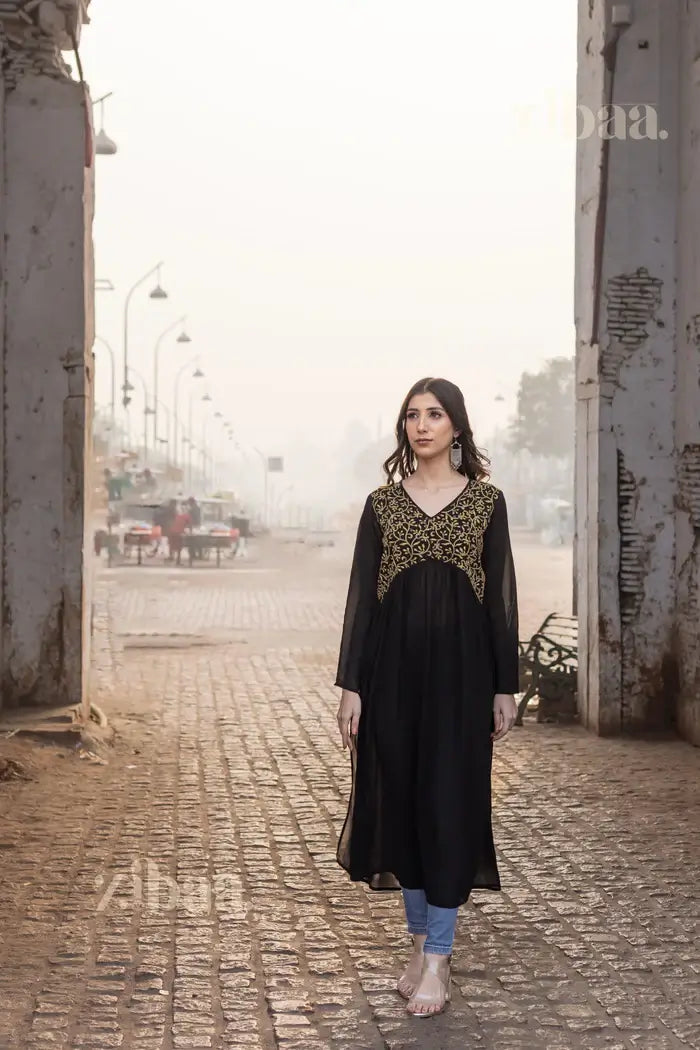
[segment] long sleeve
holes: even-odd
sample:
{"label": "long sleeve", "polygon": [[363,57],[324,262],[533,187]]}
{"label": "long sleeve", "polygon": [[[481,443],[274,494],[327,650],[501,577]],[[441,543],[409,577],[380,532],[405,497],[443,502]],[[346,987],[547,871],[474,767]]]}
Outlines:
{"label": "long sleeve", "polygon": [[492,645],[495,663],[495,693],[511,694],[519,692],[518,617],[516,579],[509,535],[506,503],[503,494],[499,491],[490,521],[485,533],[482,561],[485,575],[485,588],[484,601],[490,621]]}
{"label": "long sleeve", "polygon": [[382,546],[381,532],[371,500],[368,495],[358,526],[345,610],[336,680],[335,685],[354,692],[359,692],[363,654],[370,621],[378,603],[376,589]]}

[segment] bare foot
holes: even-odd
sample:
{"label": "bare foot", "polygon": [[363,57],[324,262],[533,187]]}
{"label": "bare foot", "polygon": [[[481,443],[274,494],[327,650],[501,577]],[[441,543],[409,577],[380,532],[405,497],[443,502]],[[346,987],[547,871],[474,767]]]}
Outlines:
{"label": "bare foot", "polygon": [[405,970],[398,980],[397,987],[398,992],[403,998],[408,999],[413,995],[420,980],[423,966],[423,947],[427,935],[413,935],[413,952],[409,962]]}
{"label": "bare foot", "polygon": [[431,1016],[442,1012],[450,996],[450,956],[425,954],[421,976],[415,991],[407,1005],[408,1012],[415,1016],[422,1017]]}

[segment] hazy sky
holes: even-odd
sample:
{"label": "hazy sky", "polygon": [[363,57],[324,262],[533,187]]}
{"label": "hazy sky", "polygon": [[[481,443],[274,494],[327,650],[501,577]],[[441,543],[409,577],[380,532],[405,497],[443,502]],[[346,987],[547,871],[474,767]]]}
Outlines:
{"label": "hazy sky", "polygon": [[[576,9],[564,0],[545,0],[536,8],[516,0],[477,5],[460,0],[214,0],[94,0],[80,49],[93,98],[113,90],[106,109],[106,130],[120,145],[117,156],[97,158],[96,273],[113,281],[118,291],[97,295],[97,330],[121,355],[123,302],[128,287],[160,258],[170,301],[155,304],[143,289],[134,299],[130,325],[132,362],[150,377],[154,339],[169,322],[187,312],[193,344],[162,351],[162,398],[172,400],[172,369],[200,351],[210,392],[243,441],[280,454],[293,434],[315,442],[337,442],[350,418],[358,418],[375,433],[379,414],[389,430],[408,386],[423,374],[442,374],[462,386],[479,441],[492,425],[499,391],[512,398],[519,373],[553,355],[573,353],[573,256]],[[107,366],[98,379],[98,402],[108,402]]]}

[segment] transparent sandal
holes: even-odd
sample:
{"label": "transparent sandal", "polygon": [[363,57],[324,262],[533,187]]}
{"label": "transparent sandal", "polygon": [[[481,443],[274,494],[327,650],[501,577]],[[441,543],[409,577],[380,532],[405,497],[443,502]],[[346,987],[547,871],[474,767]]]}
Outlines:
{"label": "transparent sandal", "polygon": [[[402,974],[397,983],[397,991],[405,1000],[409,1000],[414,994],[421,976],[423,961],[423,945],[426,939],[426,935],[412,935],[413,943],[413,951],[411,959],[403,974]],[[420,958],[420,963],[417,967],[417,973],[416,980],[411,982],[413,986],[411,991],[407,992],[401,988],[401,984],[408,982],[408,970],[413,962],[417,962]],[[417,950],[417,944],[420,939],[420,951]]]}
{"label": "transparent sandal", "polygon": [[[408,1001],[407,1010],[411,1015],[417,1018],[433,1017],[443,1013],[451,998],[451,955],[447,960],[445,981],[440,976],[440,962],[436,957],[424,959],[424,972],[430,972],[439,978],[445,995],[439,998],[416,992]],[[429,1006],[436,1005],[438,1009],[423,1011],[418,1011],[411,1008],[412,1004]]]}

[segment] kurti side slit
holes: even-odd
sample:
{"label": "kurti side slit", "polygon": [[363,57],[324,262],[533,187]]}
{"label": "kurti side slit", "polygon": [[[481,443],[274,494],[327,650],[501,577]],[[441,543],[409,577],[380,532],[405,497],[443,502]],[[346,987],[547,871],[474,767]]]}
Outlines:
{"label": "kurti side slit", "polygon": [[518,692],[518,632],[516,587],[504,495],[488,482],[471,481],[454,499],[434,515],[428,515],[399,483],[380,487],[367,496],[358,527],[349,584],[335,685],[359,693],[362,705],[357,742],[351,750],[351,793],[346,819],[340,835],[336,859],[354,881],[364,881],[374,888],[423,888],[430,904],[450,908],[465,903],[472,889],[501,889],[491,824],[491,773],[494,694]]}

